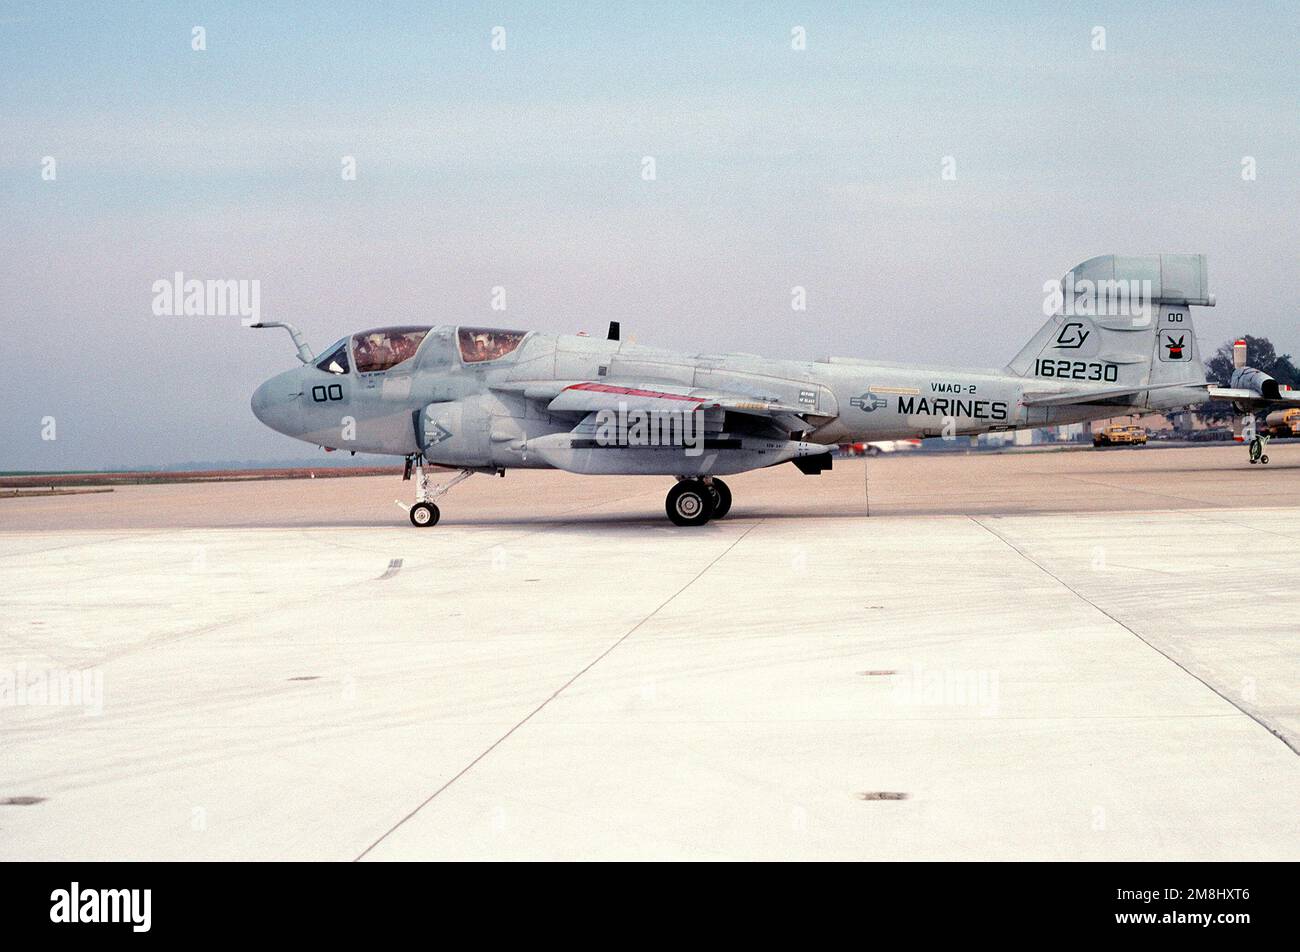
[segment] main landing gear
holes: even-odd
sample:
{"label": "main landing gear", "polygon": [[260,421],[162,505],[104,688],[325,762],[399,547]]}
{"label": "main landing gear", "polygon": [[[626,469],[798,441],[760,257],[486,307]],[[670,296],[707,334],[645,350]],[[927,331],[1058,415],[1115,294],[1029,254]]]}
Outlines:
{"label": "main landing gear", "polygon": [[429,488],[429,478],[423,469],[423,459],[420,455],[406,458],[406,465],[403,480],[410,479],[413,471],[416,481],[416,502],[409,508],[399,501],[395,501],[398,506],[407,510],[410,521],[414,527],[430,527],[438,523],[440,516],[440,509],[432,500],[446,494],[456,485],[475,473],[472,469],[462,469],[453,477],[445,483]]}
{"label": "main landing gear", "polygon": [[713,519],[722,518],[730,511],[733,497],[728,486],[720,479],[713,477],[681,478],[667,494],[665,506],[668,517],[676,526],[700,526]]}

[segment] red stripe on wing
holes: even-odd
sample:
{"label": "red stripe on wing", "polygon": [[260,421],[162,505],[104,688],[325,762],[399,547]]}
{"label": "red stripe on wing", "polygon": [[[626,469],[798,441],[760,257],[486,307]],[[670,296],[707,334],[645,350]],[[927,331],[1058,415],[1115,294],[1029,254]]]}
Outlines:
{"label": "red stripe on wing", "polygon": [[673,394],[641,389],[615,386],[597,383],[579,383],[566,388],[568,390],[579,390],[632,396],[645,397],[702,403],[704,398]]}

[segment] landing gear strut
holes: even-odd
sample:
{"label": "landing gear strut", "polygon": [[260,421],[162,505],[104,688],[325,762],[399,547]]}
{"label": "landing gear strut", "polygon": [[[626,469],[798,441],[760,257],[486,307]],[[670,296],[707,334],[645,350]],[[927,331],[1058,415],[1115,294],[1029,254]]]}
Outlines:
{"label": "landing gear strut", "polygon": [[729,487],[719,479],[708,477],[698,478],[682,478],[668,491],[665,507],[669,519],[677,526],[702,526],[711,519],[724,517],[731,507],[732,495]]}
{"label": "landing gear strut", "polygon": [[440,517],[440,510],[433,500],[447,493],[453,487],[475,473],[471,469],[462,469],[453,477],[445,483],[430,488],[428,475],[423,470],[423,457],[418,455],[406,458],[404,479],[410,479],[413,470],[416,482],[416,500],[414,505],[407,507],[399,501],[395,503],[400,507],[407,510],[410,521],[414,527],[429,527],[437,524]]}

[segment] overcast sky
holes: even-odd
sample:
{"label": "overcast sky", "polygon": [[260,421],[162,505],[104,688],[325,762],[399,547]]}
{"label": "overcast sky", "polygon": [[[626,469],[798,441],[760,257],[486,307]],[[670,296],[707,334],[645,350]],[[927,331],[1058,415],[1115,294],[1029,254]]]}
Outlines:
{"label": "overcast sky", "polygon": [[[826,354],[1000,367],[1042,323],[1043,284],[1093,254],[1205,251],[1218,308],[1195,313],[1204,354],[1238,332],[1269,336],[1282,351],[1300,352],[1300,207],[1299,4],[990,4],[985,12],[898,3],[646,3],[108,4],[0,3],[0,354],[0,469],[133,467],[191,460],[303,458],[314,450],[261,427],[247,405],[257,383],[296,362],[283,332],[244,330],[236,317],[155,317],[152,283],[180,271],[191,277],[260,280],[262,318],[296,321],[317,350],[354,329],[390,323],[470,323],[596,334],[613,318],[641,343],[704,351],[738,350],[809,359]],[[791,310],[791,287],[807,288],[807,311]],[[506,288],[506,313],[490,309],[493,286]],[[342,178],[342,156],[356,157],[356,180]],[[791,49],[794,27],[806,29],[806,50]],[[193,27],[204,27],[206,50],[192,50]],[[44,417],[55,418],[57,439],[42,440]],[[505,51],[492,50],[493,27],[504,27]],[[643,179],[643,157],[654,157],[656,179]],[[942,178],[944,156],[952,156],[955,180]]]}

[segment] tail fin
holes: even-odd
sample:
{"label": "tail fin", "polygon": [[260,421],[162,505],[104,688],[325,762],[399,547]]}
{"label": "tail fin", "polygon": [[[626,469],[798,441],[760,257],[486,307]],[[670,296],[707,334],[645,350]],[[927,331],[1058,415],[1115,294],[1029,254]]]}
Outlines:
{"label": "tail fin", "polygon": [[1162,254],[1145,256],[1101,256],[1087,260],[1066,273],[1059,285],[1051,281],[1045,287],[1054,313],[1007,367],[1008,372],[1019,376],[1143,389],[1148,387],[1199,386],[1206,381],[1190,313],[1190,305],[1214,306],[1214,298],[1208,292],[1205,255]]}

